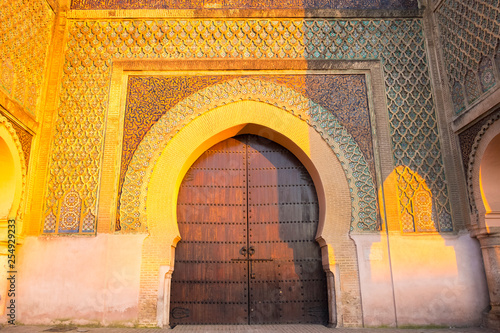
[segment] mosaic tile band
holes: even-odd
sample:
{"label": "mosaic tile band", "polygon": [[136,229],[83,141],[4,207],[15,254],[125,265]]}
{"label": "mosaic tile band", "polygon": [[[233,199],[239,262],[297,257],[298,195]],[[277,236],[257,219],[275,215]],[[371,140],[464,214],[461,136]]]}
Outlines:
{"label": "mosaic tile band", "polygon": [[99,170],[104,140],[104,126],[110,80],[112,59],[281,59],[380,60],[383,66],[395,164],[408,166],[424,178],[435,199],[440,231],[449,231],[453,229],[435,112],[432,96],[421,19],[353,20],[313,19],[265,20],[261,19],[215,20],[194,20],[70,21],[57,122],[57,132],[53,140],[47,195],[44,215],[58,217],[64,195],[74,188],[80,194],[82,201],[82,215],[96,215]]}
{"label": "mosaic tile band", "polygon": [[71,9],[169,9],[263,9],[267,10],[272,9],[414,9],[418,8],[418,4],[416,0],[388,0],[384,1],[374,0],[178,0],[168,1],[146,0],[72,0],[71,5]]}

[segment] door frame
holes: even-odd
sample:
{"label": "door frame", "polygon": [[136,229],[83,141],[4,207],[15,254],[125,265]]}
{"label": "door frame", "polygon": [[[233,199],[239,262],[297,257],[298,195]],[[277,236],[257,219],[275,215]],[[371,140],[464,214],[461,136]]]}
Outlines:
{"label": "door frame", "polygon": [[[338,318],[342,317],[345,305],[341,295],[341,280],[359,285],[357,273],[353,279],[339,269],[337,260],[352,261],[357,267],[355,246],[349,235],[351,223],[351,197],[346,177],[339,159],[317,131],[304,121],[275,106],[253,101],[240,101],[214,109],[195,119],[174,137],[158,160],[149,183],[147,205],[149,234],[163,234],[164,243],[171,244],[171,256],[169,264],[162,266],[160,272],[160,289],[157,307],[158,326],[169,326],[170,280],[175,264],[175,247],[180,238],[176,220],[176,210],[178,190],[184,176],[196,159],[205,151],[216,143],[239,134],[256,134],[278,143],[294,154],[306,168],[314,182],[318,196],[319,210],[319,220],[316,238],[321,247],[323,267],[327,275],[327,282],[329,306],[329,322],[333,327],[340,324]],[[170,182],[166,184],[165,179],[177,179]]]}

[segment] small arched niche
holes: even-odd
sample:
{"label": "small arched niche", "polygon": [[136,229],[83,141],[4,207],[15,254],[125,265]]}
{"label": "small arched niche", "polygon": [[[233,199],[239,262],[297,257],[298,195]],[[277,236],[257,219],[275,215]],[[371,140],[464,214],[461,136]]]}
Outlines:
{"label": "small arched niche", "polygon": [[[0,122],[0,220],[5,221],[9,219],[14,219],[19,218],[18,214],[21,201],[23,188],[24,166],[24,158],[20,143],[13,128],[4,117]],[[21,226],[16,227],[16,233],[21,233]]]}
{"label": "small arched niche", "polygon": [[0,219],[4,220],[8,219],[14,201],[16,189],[16,185],[15,170],[14,160],[11,152],[7,144],[4,139],[0,137]]}
{"label": "small arched niche", "polygon": [[485,211],[485,221],[487,226],[491,226],[500,227],[500,148],[500,134],[497,134],[489,143],[485,150],[480,163],[479,179],[481,196]]}

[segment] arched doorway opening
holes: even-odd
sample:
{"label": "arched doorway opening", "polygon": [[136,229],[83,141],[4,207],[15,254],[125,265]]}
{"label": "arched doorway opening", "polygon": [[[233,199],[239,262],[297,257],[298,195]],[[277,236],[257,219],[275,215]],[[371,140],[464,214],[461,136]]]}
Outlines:
{"label": "arched doorway opening", "polygon": [[480,163],[479,178],[481,196],[485,211],[486,225],[500,226],[500,145],[500,134],[497,134],[489,143],[485,150]]}
{"label": "arched doorway opening", "polygon": [[0,136],[0,219],[5,220],[13,216],[9,216],[14,202],[16,191],[16,171],[13,157],[11,152],[5,140]]}
{"label": "arched doorway opening", "polygon": [[500,188],[499,184],[500,178],[500,122],[496,119],[484,126],[476,137],[471,156],[471,162],[468,169],[472,222],[470,226],[471,234],[478,239],[481,245],[484,265],[489,292],[491,309],[486,315],[485,322],[492,327],[497,327],[500,316],[500,282],[498,274],[500,265],[498,254],[500,249]]}
{"label": "arched doorway opening", "polygon": [[[157,308],[157,326],[166,326],[171,324],[170,313],[171,279],[177,260],[176,247],[181,237],[177,221],[177,202],[180,185],[191,165],[208,149],[215,144],[239,134],[255,134],[276,142],[294,154],[307,170],[315,185],[319,206],[319,219],[318,230],[315,236],[321,247],[323,269],[327,277],[329,325],[343,326],[343,317],[351,313],[360,314],[360,300],[357,270],[352,274],[347,270],[342,270],[343,264],[353,268],[357,266],[355,245],[349,236],[352,214],[352,207],[359,205],[356,200],[352,204],[349,186],[341,161],[342,153],[338,157],[317,130],[298,117],[275,106],[255,101],[240,101],[213,109],[192,121],[172,138],[164,149],[156,162],[147,165],[151,170],[151,177],[144,186],[144,207],[147,218],[147,226],[150,236],[144,240],[141,279],[155,279],[158,275],[150,274],[149,267],[161,261],[158,273],[160,278],[158,289]],[[342,285],[348,283],[351,287],[348,291],[342,289]],[[162,253],[161,258],[150,257],[155,253]],[[137,204],[141,205],[143,201],[139,200]]]}
{"label": "arched doorway opening", "polygon": [[176,250],[176,266],[172,278],[170,314],[171,324],[248,324],[313,323],[326,324],[328,320],[328,299],[325,273],[322,266],[320,245],[315,241],[319,218],[318,200],[313,182],[306,169],[292,153],[274,142],[255,135],[239,135],[218,143],[203,153],[191,167],[182,182],[177,203],[177,219],[182,240],[178,244]]}
{"label": "arched doorway opening", "polygon": [[[19,140],[15,131],[8,120],[0,115],[0,228],[5,231],[0,239],[0,259],[2,267],[7,267],[8,261],[9,249],[9,238],[8,233],[15,232],[15,241],[18,246],[21,242],[19,236],[22,231],[22,222],[20,217],[23,191],[23,184],[25,180],[25,167],[23,154]],[[8,300],[8,290],[7,269],[0,276],[0,309],[0,315],[5,314],[6,304]],[[13,251],[11,247],[9,251]]]}
{"label": "arched doorway opening", "polygon": [[487,316],[487,322],[490,327],[497,327],[500,320],[500,289],[499,272],[500,262],[498,256],[500,249],[500,154],[500,134],[497,132],[496,136],[489,142],[485,149],[480,162],[479,179],[480,191],[482,202],[481,210],[485,210],[480,219],[484,218],[484,226],[487,233],[477,236],[480,240],[483,250],[483,256],[490,297],[490,302],[491,308]]}

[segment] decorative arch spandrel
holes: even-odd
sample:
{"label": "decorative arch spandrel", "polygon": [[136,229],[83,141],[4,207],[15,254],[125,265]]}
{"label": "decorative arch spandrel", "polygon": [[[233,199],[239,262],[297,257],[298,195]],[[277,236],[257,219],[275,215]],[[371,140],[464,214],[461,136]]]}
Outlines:
{"label": "decorative arch spandrel", "polygon": [[316,103],[290,88],[264,81],[247,78],[228,81],[208,87],[195,93],[182,101],[161,117],[151,128],[139,145],[131,161],[125,177],[122,193],[120,199],[120,224],[123,229],[134,232],[147,230],[147,223],[146,204],[149,180],[156,162],[171,138],[192,120],[217,107],[234,103],[239,100],[256,101],[276,106],[302,120],[317,131],[328,144],[340,160],[351,189],[352,207],[351,230],[369,231],[378,229],[377,216],[377,207],[373,177],[361,150],[346,128],[340,124],[335,116]]}

